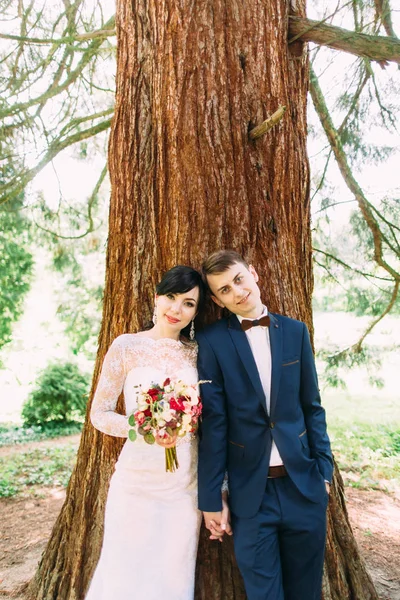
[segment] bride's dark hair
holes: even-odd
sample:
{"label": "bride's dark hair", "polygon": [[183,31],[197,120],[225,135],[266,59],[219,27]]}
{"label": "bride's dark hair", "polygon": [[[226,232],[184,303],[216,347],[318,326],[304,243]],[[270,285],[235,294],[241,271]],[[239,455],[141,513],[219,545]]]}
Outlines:
{"label": "bride's dark hair", "polygon": [[[197,307],[197,315],[195,319],[195,327],[201,326],[202,320],[202,314],[204,309],[206,293],[206,289],[201,274],[197,271],[190,267],[182,265],[177,265],[166,272],[163,276],[161,280],[156,286],[156,291],[157,295],[166,295],[170,293],[177,294],[183,294],[198,286],[199,291],[199,299]],[[190,324],[181,331],[182,335],[188,338],[190,330]]]}

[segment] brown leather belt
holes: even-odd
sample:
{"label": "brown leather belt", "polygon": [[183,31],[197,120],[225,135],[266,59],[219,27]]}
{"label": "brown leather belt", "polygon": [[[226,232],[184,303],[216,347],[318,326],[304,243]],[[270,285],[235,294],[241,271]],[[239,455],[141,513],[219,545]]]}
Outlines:
{"label": "brown leather belt", "polygon": [[269,469],[268,474],[268,478],[278,478],[283,477],[288,475],[287,471],[284,465],[281,465],[277,466],[270,466]]}

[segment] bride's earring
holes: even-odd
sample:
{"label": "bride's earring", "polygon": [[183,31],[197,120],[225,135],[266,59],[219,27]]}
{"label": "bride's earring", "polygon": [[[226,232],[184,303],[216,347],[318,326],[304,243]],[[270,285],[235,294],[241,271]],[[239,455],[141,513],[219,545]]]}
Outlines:
{"label": "bride's earring", "polygon": [[157,323],[157,301],[155,301],[153,315],[152,320],[154,325],[158,324]]}
{"label": "bride's earring", "polygon": [[190,329],[190,333],[189,336],[191,341],[193,341],[195,338],[195,331],[194,320],[192,320]]}

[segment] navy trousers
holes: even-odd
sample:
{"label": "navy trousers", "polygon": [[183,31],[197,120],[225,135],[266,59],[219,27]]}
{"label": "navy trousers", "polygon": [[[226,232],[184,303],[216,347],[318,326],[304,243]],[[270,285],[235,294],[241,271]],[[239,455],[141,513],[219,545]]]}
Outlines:
{"label": "navy trousers", "polygon": [[321,499],[319,503],[311,502],[299,492],[288,476],[280,478],[268,479],[263,501],[259,511],[254,517],[247,519],[240,518],[232,514],[232,521],[236,559],[244,581],[248,600],[321,600],[321,594],[326,533],[326,512],[328,495],[321,480]]}

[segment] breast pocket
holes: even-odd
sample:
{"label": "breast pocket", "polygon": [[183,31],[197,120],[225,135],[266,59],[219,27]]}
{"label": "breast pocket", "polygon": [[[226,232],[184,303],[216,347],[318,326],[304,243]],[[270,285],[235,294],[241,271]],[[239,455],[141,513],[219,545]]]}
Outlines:
{"label": "breast pocket", "polygon": [[295,357],[290,357],[282,361],[281,369],[280,392],[285,393],[290,393],[295,395],[298,393],[300,384],[300,361],[299,357],[293,356]]}
{"label": "breast pocket", "polygon": [[284,361],[282,364],[282,367],[290,367],[295,365],[299,365],[300,361],[298,358],[293,358],[285,360]]}

